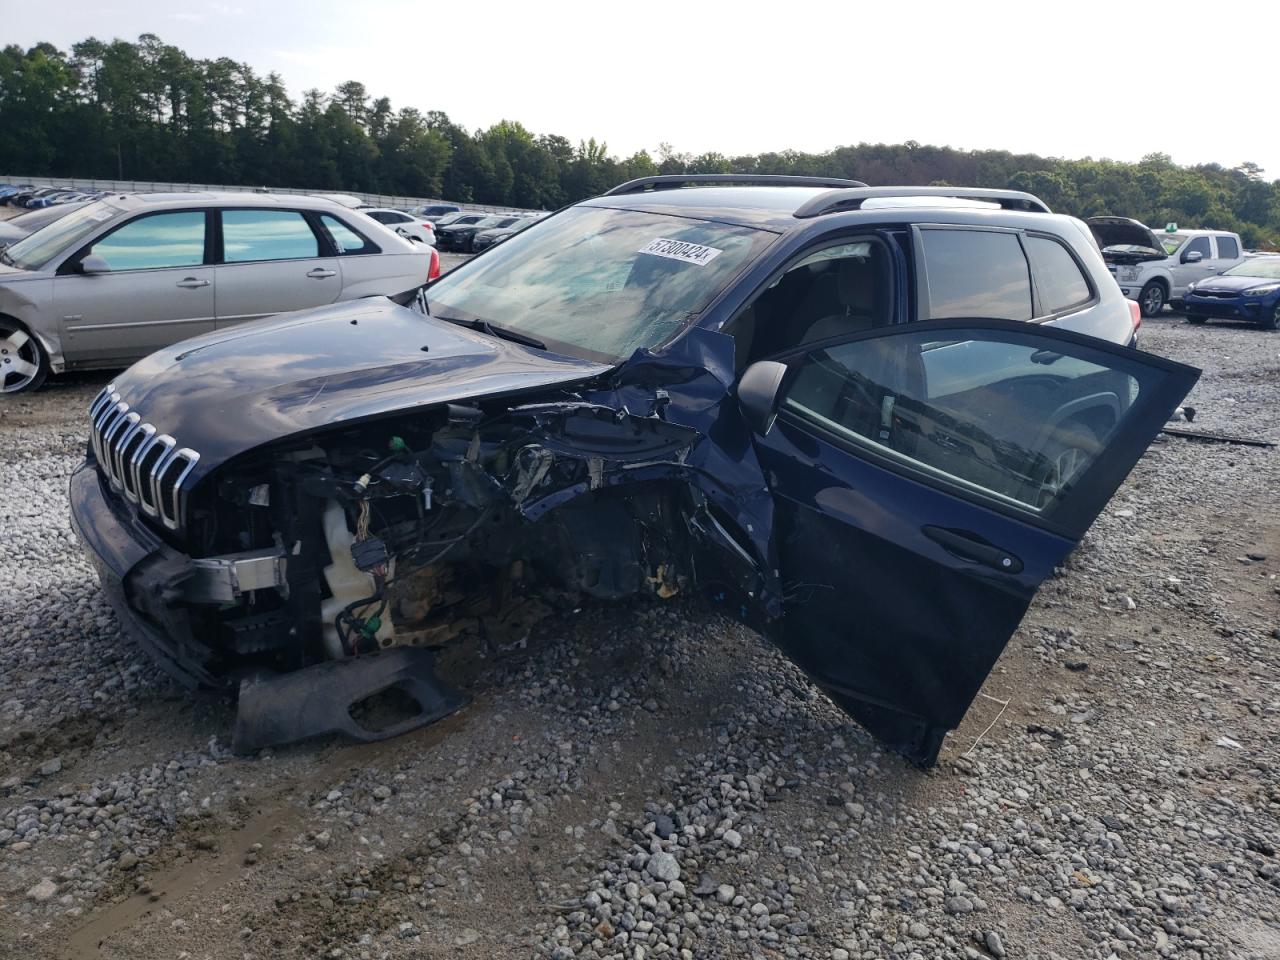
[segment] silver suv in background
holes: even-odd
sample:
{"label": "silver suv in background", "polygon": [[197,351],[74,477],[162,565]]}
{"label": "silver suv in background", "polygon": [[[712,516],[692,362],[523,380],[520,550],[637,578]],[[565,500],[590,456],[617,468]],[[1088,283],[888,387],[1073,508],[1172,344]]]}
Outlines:
{"label": "silver suv in background", "polygon": [[1120,217],[1094,217],[1087,222],[1097,241],[1109,269],[1127,298],[1137,301],[1144,317],[1159,314],[1166,304],[1179,305],[1190,284],[1224,272],[1245,260],[1242,242],[1238,235],[1227,231],[1171,228],[1159,233],[1136,220]]}
{"label": "silver suv in background", "polygon": [[376,295],[411,297],[438,269],[438,255],[357,212],[324,198],[228,193],[112,195],[85,206],[0,251],[0,392],[9,393],[37,388],[49,374],[76,369],[123,367],[156,350],[186,338],[274,314]]}

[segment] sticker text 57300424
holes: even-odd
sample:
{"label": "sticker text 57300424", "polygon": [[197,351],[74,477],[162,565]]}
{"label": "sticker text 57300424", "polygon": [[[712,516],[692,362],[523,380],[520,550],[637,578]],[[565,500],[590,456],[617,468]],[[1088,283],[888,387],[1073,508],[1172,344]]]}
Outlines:
{"label": "sticker text 57300424", "polygon": [[724,251],[720,249],[689,242],[662,238],[658,238],[651,241],[637,252],[704,266]]}

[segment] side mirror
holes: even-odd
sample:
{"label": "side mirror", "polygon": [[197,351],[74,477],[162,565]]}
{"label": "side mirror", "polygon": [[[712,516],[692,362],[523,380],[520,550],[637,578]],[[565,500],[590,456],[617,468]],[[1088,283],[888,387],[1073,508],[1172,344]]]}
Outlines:
{"label": "side mirror", "polygon": [[111,272],[111,268],[105,259],[101,256],[90,253],[81,258],[76,268],[78,273],[89,275],[107,273]]}
{"label": "side mirror", "polygon": [[738,401],[744,418],[753,431],[763,436],[770,431],[776,418],[780,389],[788,368],[784,364],[774,361],[759,361],[746,368],[739,380],[737,389]]}
{"label": "side mirror", "polygon": [[1195,263],[1200,261],[1204,257],[1200,251],[1188,251],[1182,255],[1181,262],[1186,263]]}

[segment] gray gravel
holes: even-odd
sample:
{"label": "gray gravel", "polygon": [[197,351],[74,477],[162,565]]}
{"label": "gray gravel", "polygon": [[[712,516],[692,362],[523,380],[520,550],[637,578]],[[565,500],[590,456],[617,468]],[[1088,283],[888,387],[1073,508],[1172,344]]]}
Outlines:
{"label": "gray gravel", "polygon": [[[937,768],[923,773],[882,750],[755,636],[691,600],[561,609],[467,680],[474,704],[436,727],[374,747],[325,742],[236,759],[228,753],[232,714],[226,704],[177,692],[119,632],[65,523],[65,477],[83,449],[82,410],[103,379],[72,377],[33,397],[1,400],[0,606],[0,956],[279,957],[821,958],[1054,957],[1280,957],[1280,759],[1277,750],[1280,520],[1269,499],[1280,478],[1274,451],[1169,440],[1151,449],[1075,554],[1043,591]],[[1202,412],[1195,425],[1280,440],[1280,335],[1224,326],[1191,328],[1169,317],[1145,325],[1145,347],[1206,368],[1192,401]]]}

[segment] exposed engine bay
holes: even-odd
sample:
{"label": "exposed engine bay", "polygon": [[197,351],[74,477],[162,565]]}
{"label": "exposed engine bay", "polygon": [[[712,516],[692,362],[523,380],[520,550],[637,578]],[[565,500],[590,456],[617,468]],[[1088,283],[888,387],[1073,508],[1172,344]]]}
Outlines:
{"label": "exposed engine bay", "polygon": [[[199,681],[216,686],[241,683],[242,715],[248,694],[278,699],[278,691],[263,687],[263,678],[403,647],[438,649],[469,635],[483,644],[500,644],[515,637],[549,607],[518,602],[546,591],[613,599],[640,593],[671,598],[687,586],[693,575],[692,525],[679,520],[707,509],[695,488],[670,481],[699,433],[646,412],[642,416],[580,400],[512,406],[509,402],[450,404],[261,448],[220,468],[190,496],[180,546],[191,567],[178,586],[188,623]],[[242,746],[257,746],[264,737],[242,718]],[[266,740],[295,739],[321,731],[300,730]],[[643,478],[657,466],[665,478]]]}
{"label": "exposed engine bay", "polygon": [[[393,421],[326,434],[294,447],[270,448],[222,469],[190,504],[186,547],[200,568],[208,558],[248,556],[274,565],[268,586],[248,588],[211,572],[208,595],[226,602],[194,613],[193,631],[211,651],[210,674],[233,676],[251,666],[287,670],[403,644],[432,645],[447,639],[462,605],[487,585],[542,578],[593,596],[614,598],[645,591],[668,596],[678,591],[687,574],[687,545],[673,541],[673,514],[690,505],[674,502],[670,485],[629,486],[622,496],[605,485],[605,456],[611,468],[678,458],[695,434],[677,426],[584,403],[529,406],[496,412],[456,404]],[[547,500],[571,497],[574,503],[552,511]]]}

